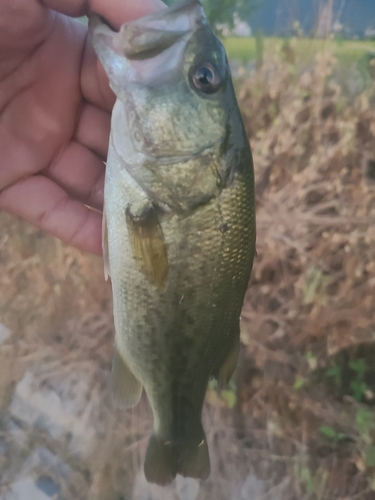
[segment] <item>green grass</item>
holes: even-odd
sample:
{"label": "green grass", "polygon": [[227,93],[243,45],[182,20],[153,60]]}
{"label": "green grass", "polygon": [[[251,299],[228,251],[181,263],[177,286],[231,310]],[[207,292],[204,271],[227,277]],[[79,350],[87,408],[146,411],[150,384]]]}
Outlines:
{"label": "green grass", "polygon": [[[290,39],[289,41],[295,53],[296,59],[301,62],[312,60],[317,53],[332,50],[340,63],[344,63],[346,65],[360,61],[368,52],[375,52],[375,41],[330,40],[310,39],[307,38],[303,39]],[[248,38],[233,38],[229,37],[224,40],[225,46],[229,59],[240,60],[245,64],[250,61],[256,59],[256,41],[254,37]],[[264,57],[266,58],[279,52],[287,39],[271,37],[264,37]]]}

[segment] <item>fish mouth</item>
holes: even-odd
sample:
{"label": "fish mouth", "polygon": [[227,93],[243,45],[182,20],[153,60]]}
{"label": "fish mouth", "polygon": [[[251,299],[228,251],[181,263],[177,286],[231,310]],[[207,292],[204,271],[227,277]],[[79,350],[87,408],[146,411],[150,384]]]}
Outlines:
{"label": "fish mouth", "polygon": [[[89,31],[96,52],[109,77],[111,87],[117,96],[122,93],[125,82],[132,82],[147,86],[156,87],[161,86],[170,79],[177,78],[181,70],[181,64],[187,43],[193,35],[200,23],[205,19],[200,3],[194,2],[188,5],[188,14],[181,7],[177,9],[164,9],[148,16],[123,24],[119,31],[113,30],[109,23],[102,19],[97,15],[90,16],[89,23]],[[197,11],[197,5],[202,12],[201,17]]]}
{"label": "fish mouth", "polygon": [[90,31],[94,36],[99,35],[108,35],[112,36],[120,31],[117,29],[103,16],[93,12],[88,16],[89,20],[89,27]]}
{"label": "fish mouth", "polygon": [[158,10],[150,14],[123,24],[118,30],[103,16],[92,13],[89,17],[89,28],[93,38],[101,38],[118,54],[129,60],[142,60],[152,58],[174,45],[178,40],[195,31],[198,25],[205,21],[201,0],[186,0],[168,8]]}
{"label": "fish mouth", "polygon": [[111,24],[109,20],[103,16],[99,14],[93,12],[89,14],[89,19],[90,25],[94,27],[93,28],[97,29],[98,26],[103,25],[107,27],[112,33],[117,33],[120,31],[115,26]]}

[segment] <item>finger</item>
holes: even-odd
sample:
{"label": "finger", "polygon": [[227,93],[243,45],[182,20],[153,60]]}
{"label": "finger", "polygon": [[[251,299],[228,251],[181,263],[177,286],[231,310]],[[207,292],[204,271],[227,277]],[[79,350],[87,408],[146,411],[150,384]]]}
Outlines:
{"label": "finger", "polygon": [[125,2],[121,0],[106,0],[105,2],[102,0],[91,0],[88,5],[92,11],[104,17],[113,27],[118,28],[124,23],[131,21],[166,6],[161,0],[129,0]]}
{"label": "finger", "polygon": [[104,188],[104,179],[105,167],[103,161],[83,145],[76,142],[72,142],[47,169],[43,170],[43,174],[53,181],[66,191],[69,195],[90,206],[101,210],[103,206]]}
{"label": "finger", "polygon": [[99,62],[89,39],[87,38],[83,55],[81,75],[81,91],[84,98],[89,102],[107,111],[111,111],[115,101],[115,96],[109,86],[108,78],[102,66]]}
{"label": "finger", "polygon": [[43,176],[39,175],[29,177],[7,188],[0,193],[0,207],[17,215],[68,243],[77,247],[84,251],[88,251],[97,255],[101,255],[101,214],[91,210],[81,203],[70,198],[65,191],[51,180]]}
{"label": "finger", "polygon": [[0,44],[2,49],[1,58],[14,57],[20,48],[24,57],[25,44],[30,50],[43,41],[48,34],[49,28],[47,21],[48,14],[38,1],[20,0],[15,4],[14,0],[0,0]]}
{"label": "finger", "polygon": [[75,136],[76,141],[88,148],[105,161],[107,155],[110,129],[111,117],[109,113],[102,110],[90,104],[86,103],[83,107],[76,131]]}
{"label": "finger", "polygon": [[[0,100],[0,126],[1,146],[0,189],[15,182],[28,174],[33,174],[47,167],[62,146],[70,141],[77,125],[82,106],[82,97],[79,86],[80,66],[85,36],[85,28],[62,15],[56,15],[56,22],[48,40],[40,46],[13,76],[1,81]],[[3,100],[4,87],[6,94]]]}
{"label": "finger", "polygon": [[42,4],[46,7],[57,11],[69,16],[82,16],[88,14],[88,9],[105,17],[108,16],[108,20],[112,22],[116,25],[135,19],[153,11],[165,5],[159,0],[128,0],[125,2],[121,0],[42,0]]}

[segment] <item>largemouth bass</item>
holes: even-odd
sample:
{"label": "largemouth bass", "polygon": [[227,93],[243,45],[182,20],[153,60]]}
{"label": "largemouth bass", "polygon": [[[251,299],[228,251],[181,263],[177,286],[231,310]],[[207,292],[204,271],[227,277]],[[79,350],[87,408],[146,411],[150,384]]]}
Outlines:
{"label": "largemouth bass", "polygon": [[137,405],[144,387],[154,415],[154,427],[146,455],[144,469],[147,480],[162,485],[171,482],[176,475],[205,479],[210,471],[208,447],[201,421],[202,408],[209,379],[214,376],[221,386],[228,382],[236,365],[239,348],[239,317],[251,270],[255,248],[254,184],[251,152],[235,96],[224,48],[207,23],[200,0],[189,0],[126,24],[117,33],[99,17],[91,17],[90,30],[95,49],[117,97],[112,116],[111,134],[106,172],[103,235],[103,250],[106,272],[111,276],[114,302],[115,352],[112,373],[114,395],[128,407]]}

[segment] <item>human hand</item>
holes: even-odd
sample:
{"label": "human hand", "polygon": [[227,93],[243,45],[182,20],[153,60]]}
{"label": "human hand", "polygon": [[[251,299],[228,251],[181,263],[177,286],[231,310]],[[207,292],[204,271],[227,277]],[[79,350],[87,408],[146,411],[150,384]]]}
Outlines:
{"label": "human hand", "polygon": [[115,98],[109,87],[107,78],[87,38],[87,27],[68,17],[85,15],[90,10],[103,16],[115,27],[148,13],[164,5],[158,0],[0,0],[0,207],[16,214],[67,242],[89,252],[101,255],[101,213],[90,210],[87,206],[101,210],[103,202],[104,173],[110,127],[110,114]]}

